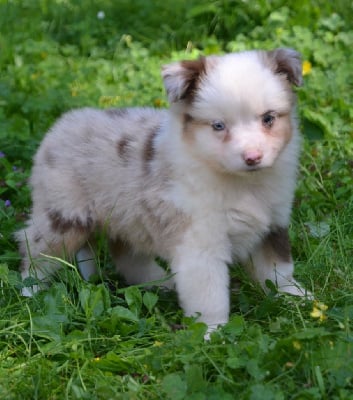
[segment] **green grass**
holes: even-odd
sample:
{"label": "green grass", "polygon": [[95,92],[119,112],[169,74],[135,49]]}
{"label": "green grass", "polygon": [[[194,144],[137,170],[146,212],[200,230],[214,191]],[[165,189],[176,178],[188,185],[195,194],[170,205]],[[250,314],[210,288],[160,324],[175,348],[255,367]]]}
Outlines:
{"label": "green grass", "polygon": [[[240,0],[202,1],[96,1],[0,0],[0,394],[3,399],[243,399],[256,400],[353,399],[353,104],[352,5],[345,1],[298,1],[289,7],[284,0],[245,2]],[[114,274],[103,244],[100,258],[104,279],[91,283],[83,282],[74,266],[64,265],[55,284],[30,299],[20,297],[19,257],[12,233],[23,225],[30,206],[30,192],[26,183],[33,154],[46,130],[61,113],[71,108],[88,105],[100,107],[146,105],[167,106],[160,76],[160,65],[173,59],[192,58],[205,54],[254,48],[272,48],[277,46],[291,46],[299,50],[310,65],[303,87],[298,90],[299,109],[304,139],[300,173],[290,232],[298,279],[316,295],[317,303],[287,296],[266,295],[236,267],[232,270],[233,281],[241,279],[240,290],[233,290],[231,321],[204,343],[205,326],[183,316],[174,293],[126,286]],[[99,11],[105,11],[105,19],[96,18]]]}

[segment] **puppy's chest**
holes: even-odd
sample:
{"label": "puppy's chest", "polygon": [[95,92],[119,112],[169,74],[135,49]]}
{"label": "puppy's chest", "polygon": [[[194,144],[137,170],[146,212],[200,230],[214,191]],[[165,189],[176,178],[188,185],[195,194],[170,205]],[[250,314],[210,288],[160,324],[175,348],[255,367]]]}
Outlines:
{"label": "puppy's chest", "polygon": [[252,195],[243,194],[239,196],[234,196],[233,201],[226,203],[224,209],[224,213],[228,234],[231,236],[245,236],[255,234],[266,231],[271,223],[272,215],[271,208],[271,204]]}

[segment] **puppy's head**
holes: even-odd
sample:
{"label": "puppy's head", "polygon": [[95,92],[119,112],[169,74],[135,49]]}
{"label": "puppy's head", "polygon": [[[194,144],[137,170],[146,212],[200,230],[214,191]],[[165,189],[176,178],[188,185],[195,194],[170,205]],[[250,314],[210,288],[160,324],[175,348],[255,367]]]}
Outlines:
{"label": "puppy's head", "polygon": [[169,100],[172,106],[172,112],[177,113],[183,123],[183,140],[189,142],[189,147],[195,156],[216,168],[231,173],[237,173],[256,170],[272,166],[280,154],[296,133],[296,129],[293,116],[293,107],[296,100],[291,85],[300,85],[302,81],[300,55],[292,49],[278,49],[270,52],[260,51],[253,51],[229,54],[224,56],[203,57],[195,61],[184,61],[164,66],[162,73]]}

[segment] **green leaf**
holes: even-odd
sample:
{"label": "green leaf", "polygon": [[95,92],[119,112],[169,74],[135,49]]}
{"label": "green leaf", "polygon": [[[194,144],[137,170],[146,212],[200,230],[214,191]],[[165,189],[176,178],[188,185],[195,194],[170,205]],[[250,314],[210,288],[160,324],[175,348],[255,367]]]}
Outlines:
{"label": "green leaf", "polygon": [[138,318],[133,312],[126,308],[118,305],[111,309],[111,316],[114,321],[113,320],[114,324],[117,320],[125,320],[133,322],[138,322]]}
{"label": "green leaf", "polygon": [[192,7],[188,12],[188,18],[193,18],[202,16],[206,14],[216,14],[218,10],[216,4],[210,3],[209,4],[203,3],[203,4]]}
{"label": "green leaf", "polygon": [[234,315],[230,320],[224,327],[223,329],[225,333],[230,335],[234,337],[240,336],[243,333],[245,325],[245,322],[243,317],[239,315]]}
{"label": "green leaf", "polygon": [[319,328],[308,328],[304,330],[291,335],[291,339],[303,340],[307,340],[325,336],[331,336],[330,332],[321,327]]}
{"label": "green leaf", "polygon": [[157,303],[158,301],[158,296],[155,294],[151,292],[145,292],[143,296],[143,303],[150,313],[152,313],[153,309]]}
{"label": "green leaf", "polygon": [[129,286],[125,291],[125,299],[131,311],[137,316],[139,316],[142,306],[142,297],[141,292],[138,287],[134,286]]}
{"label": "green leaf", "polygon": [[85,311],[86,315],[89,313],[89,300],[91,291],[90,290],[88,287],[85,287],[81,289],[79,293],[79,298],[82,309]]}
{"label": "green leaf", "polygon": [[9,268],[8,268],[7,264],[3,263],[1,263],[0,266],[0,280],[6,283],[8,283]]}
{"label": "green leaf", "polygon": [[248,372],[255,380],[259,381],[264,379],[266,375],[266,372],[259,367],[258,362],[256,359],[250,359],[246,364],[246,368]]}
{"label": "green leaf", "polygon": [[283,400],[284,398],[283,392],[272,387],[270,385],[256,384],[257,385],[253,385],[250,391],[251,392],[250,396],[250,400]]}
{"label": "green leaf", "polygon": [[173,373],[173,374],[166,375],[163,379],[162,384],[162,388],[165,394],[167,399],[174,400],[180,400],[184,399],[187,393],[187,385],[185,381],[181,379],[181,378],[177,373]]}
{"label": "green leaf", "polygon": [[309,221],[304,223],[305,228],[306,228],[309,235],[315,238],[320,239],[324,237],[329,235],[330,231],[330,223],[326,221],[317,221],[313,222]]}
{"label": "green leaf", "polygon": [[44,294],[41,300],[43,304],[41,309],[45,312],[34,314],[32,320],[32,327],[33,333],[37,336],[57,341],[61,341],[63,334],[63,328],[70,321],[69,317],[70,313],[68,312],[66,299],[67,295],[66,287],[62,284],[56,283],[46,292]]}
{"label": "green leaf", "polygon": [[306,118],[303,118],[303,122],[302,120],[303,125],[302,129],[303,133],[308,139],[312,141],[321,140],[324,138],[324,131],[318,123],[313,122]]}
{"label": "green leaf", "polygon": [[[32,322],[32,331],[35,336],[44,338],[58,342],[61,342],[62,324],[58,319],[59,315],[48,315],[48,314],[44,316],[37,316],[33,317]],[[61,316],[61,319],[65,319],[65,316]]]}
{"label": "green leaf", "polygon": [[93,361],[95,366],[102,370],[107,371],[118,373],[124,373],[124,374],[135,371],[136,366],[136,360],[132,357],[125,357],[121,354],[117,354],[110,350],[104,357],[102,357],[98,360]]}
{"label": "green leaf", "polygon": [[191,364],[193,365],[187,365],[185,369],[186,379],[188,390],[188,392],[195,392],[202,391],[207,385],[203,377],[203,370],[201,365]]}
{"label": "green leaf", "polygon": [[81,306],[85,312],[85,313],[88,318],[100,316],[110,305],[110,300],[109,293],[107,289],[104,285],[100,285],[96,286],[88,286],[81,289],[79,295]]}
{"label": "green leaf", "polygon": [[303,113],[304,115],[302,119],[303,127],[303,131],[306,136],[311,140],[318,140],[323,138],[327,134],[328,136],[331,132],[331,125],[330,121],[326,119],[322,114],[308,109],[304,109]]}
{"label": "green leaf", "polygon": [[237,369],[242,367],[246,364],[245,360],[243,360],[237,357],[230,357],[232,358],[227,358],[226,363],[227,364],[229,368],[233,369]]}
{"label": "green leaf", "polygon": [[9,270],[8,278],[8,282],[10,286],[14,287],[18,287],[17,288],[22,286],[22,279],[20,273],[17,271]]}

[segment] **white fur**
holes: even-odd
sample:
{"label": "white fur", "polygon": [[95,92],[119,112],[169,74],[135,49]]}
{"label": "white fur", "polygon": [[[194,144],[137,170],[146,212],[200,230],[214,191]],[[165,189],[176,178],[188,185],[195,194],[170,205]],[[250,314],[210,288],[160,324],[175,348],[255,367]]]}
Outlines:
{"label": "white fur", "polygon": [[[262,286],[268,278],[277,283],[280,290],[301,295],[305,292],[293,278],[293,263],[280,257],[264,245],[266,236],[276,227],[288,228],[295,183],[300,139],[295,118],[294,99],[289,82],[300,82],[297,52],[282,49],[277,52],[247,52],[207,58],[199,65],[177,63],[164,67],[163,76],[171,104],[170,111],[138,108],[112,112],[87,108],[66,113],[53,127],[45,137],[36,155],[31,179],[33,208],[27,227],[17,234],[24,257],[22,267],[23,279],[33,273],[47,281],[52,267],[39,259],[40,253],[71,258],[78,252],[78,260],[85,279],[93,272],[93,256],[87,243],[95,230],[105,231],[110,240],[114,262],[130,283],[139,283],[163,278],[165,272],[153,261],[156,254],[169,261],[181,305],[187,315],[197,315],[212,328],[227,322],[229,313],[228,266],[232,261],[242,261]],[[275,112],[276,118],[273,129],[264,129],[261,117],[268,111]],[[257,166],[247,165],[244,160],[255,155],[262,156]],[[222,121],[226,128],[222,132],[212,129],[213,121]],[[167,286],[172,287],[173,283],[166,281]]]}

